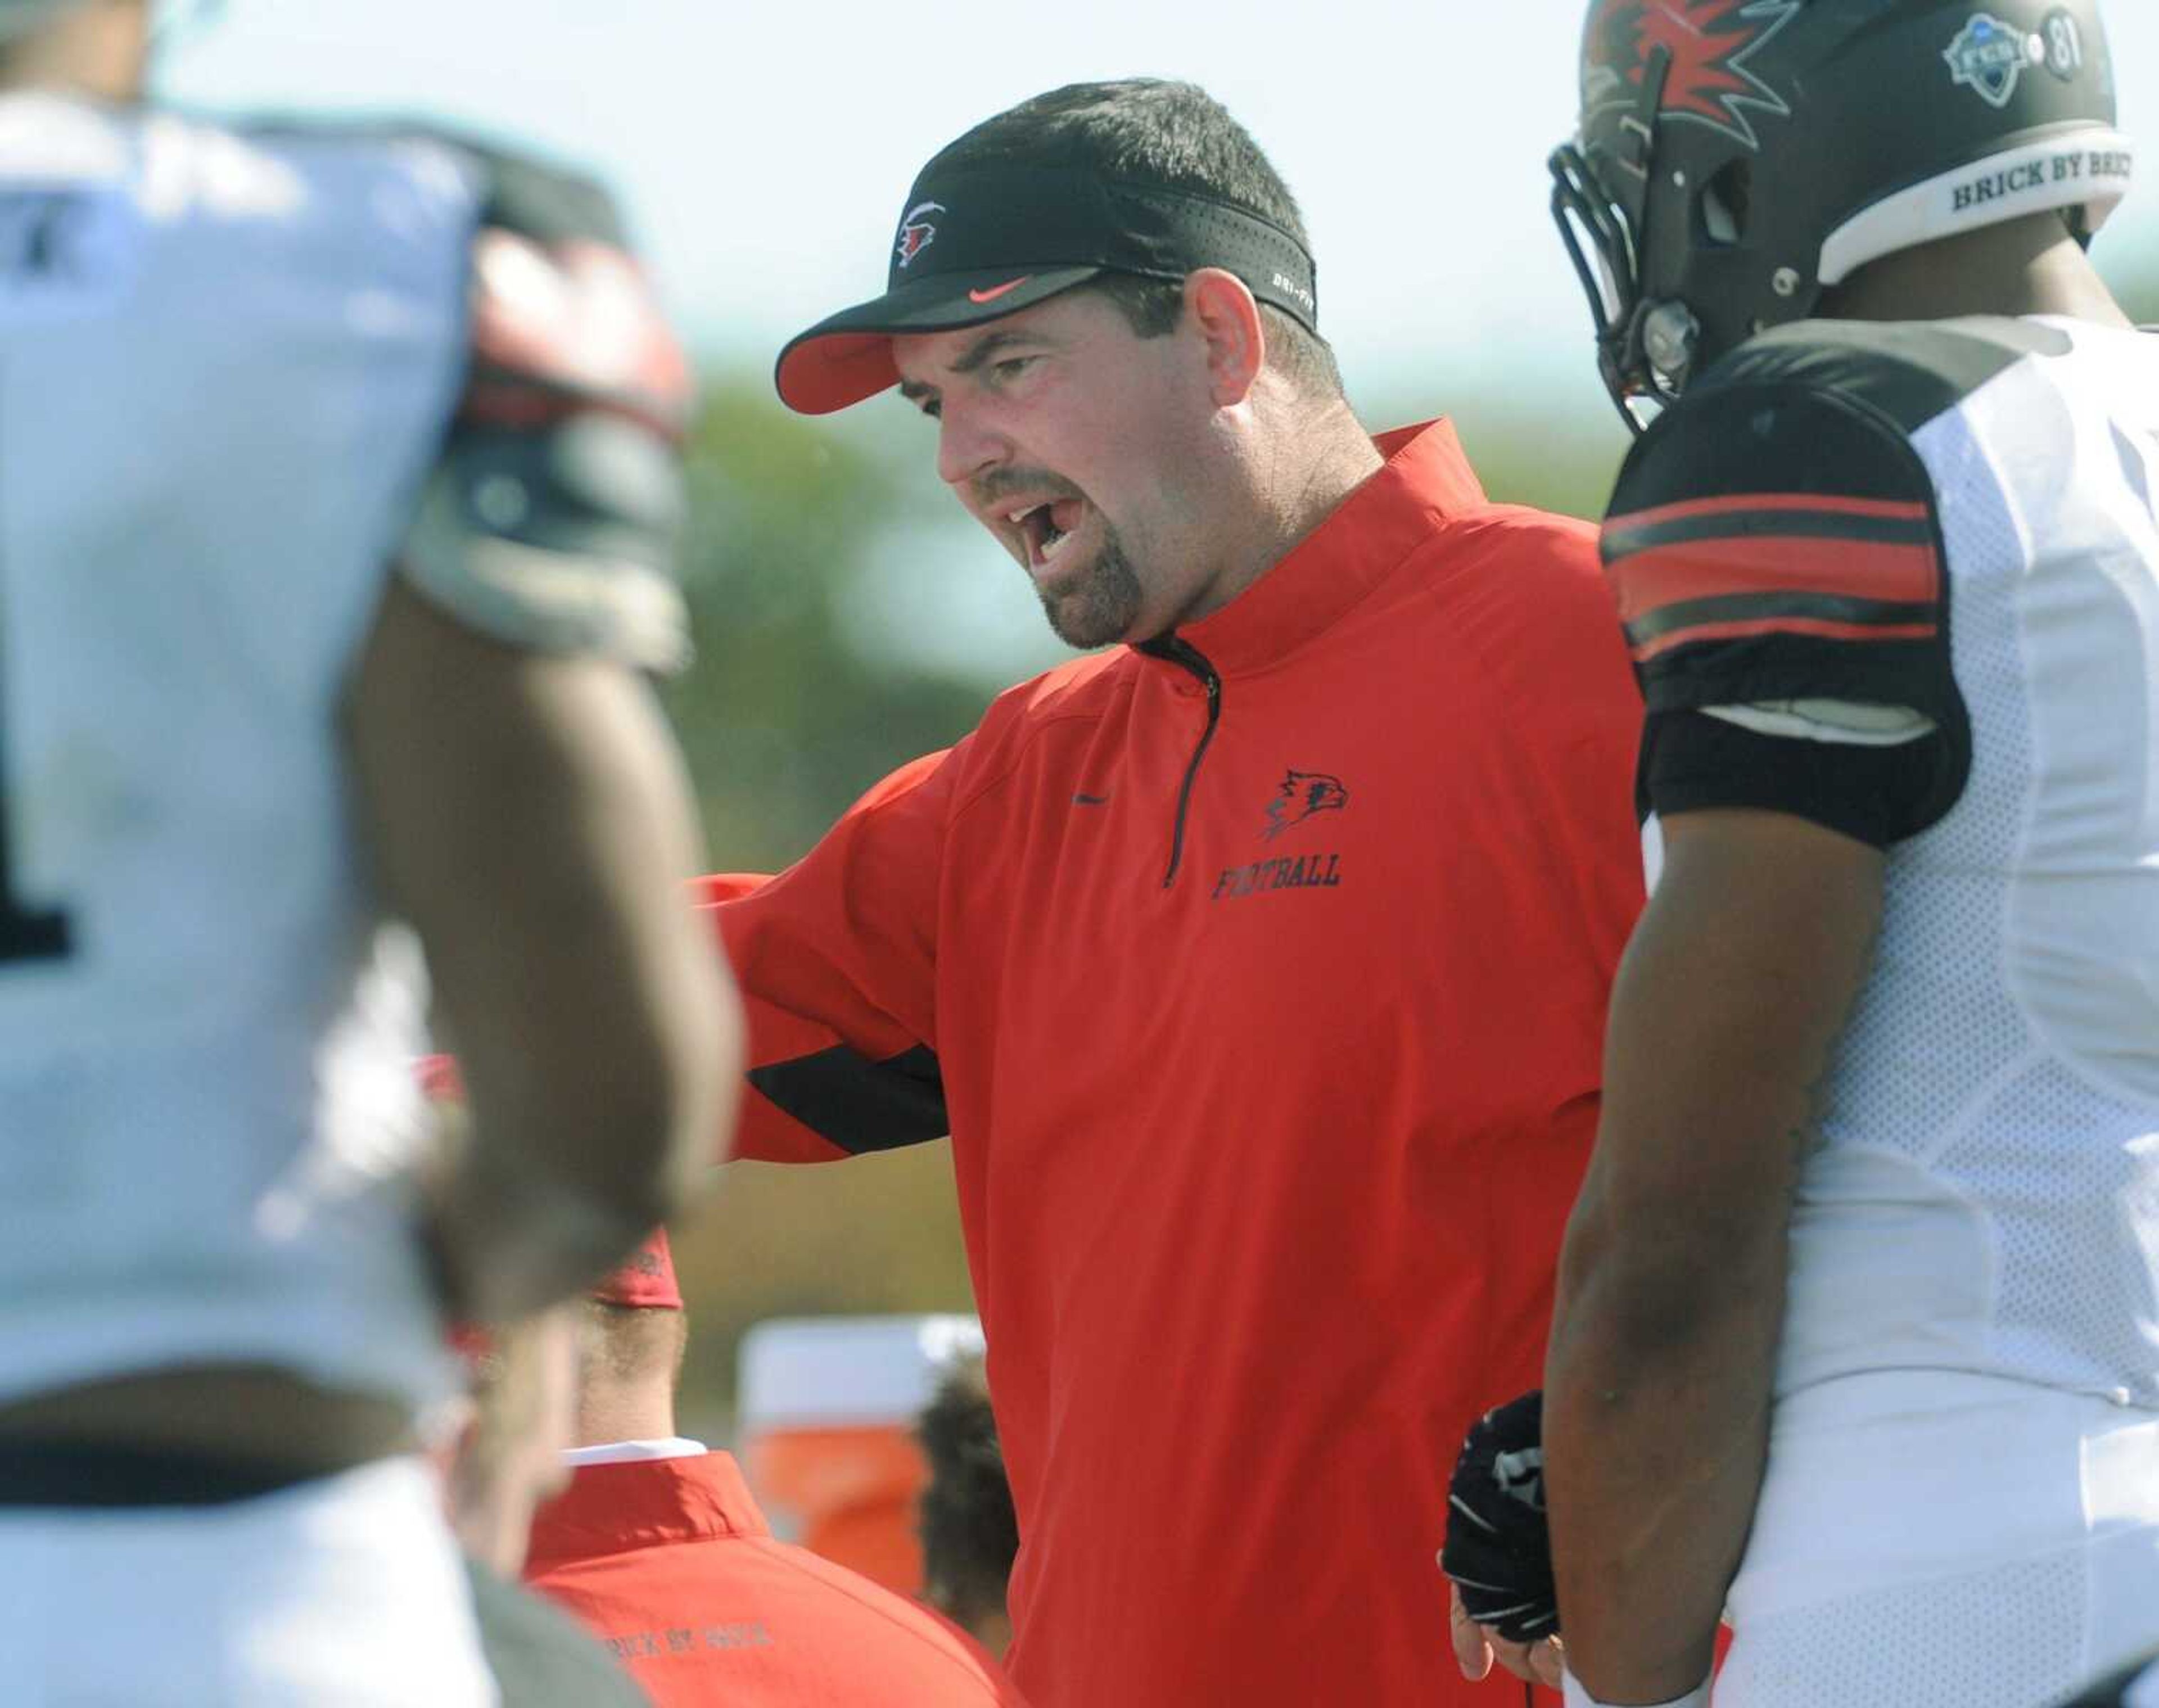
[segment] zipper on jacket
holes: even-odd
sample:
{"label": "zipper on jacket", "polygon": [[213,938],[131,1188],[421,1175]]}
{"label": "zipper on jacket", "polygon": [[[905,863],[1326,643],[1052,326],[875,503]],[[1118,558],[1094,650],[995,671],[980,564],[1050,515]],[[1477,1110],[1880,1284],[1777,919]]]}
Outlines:
{"label": "zipper on jacket", "polygon": [[1208,710],[1206,723],[1186,769],[1176,807],[1171,855],[1162,885],[1166,889],[1173,886],[1182,863],[1187,814],[1199,771],[1219,722],[1222,693],[1221,679],[1210,661],[1188,643],[1172,634],[1144,644],[1140,650],[1177,665],[1197,678],[1204,690]]}

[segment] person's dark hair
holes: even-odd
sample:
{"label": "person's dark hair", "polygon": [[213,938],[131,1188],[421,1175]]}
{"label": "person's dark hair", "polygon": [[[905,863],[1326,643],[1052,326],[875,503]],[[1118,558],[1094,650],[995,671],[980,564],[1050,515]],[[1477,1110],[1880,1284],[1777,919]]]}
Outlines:
{"label": "person's dark hair", "polygon": [[[1205,194],[1244,209],[1275,225],[1310,250],[1302,213],[1286,184],[1245,128],[1220,105],[1194,84],[1153,79],[1069,85],[1028,100],[979,124],[938,153],[923,174],[995,164],[1079,170],[1106,179],[1147,182]],[[1272,305],[1261,304],[1271,365],[1300,391],[1339,396],[1342,388],[1338,368],[1328,342]],[[1131,275],[1109,275],[1087,287],[1110,298],[1140,337],[1164,336],[1183,315],[1181,284]]]}
{"label": "person's dark hair", "polygon": [[924,1555],[925,1597],[934,1607],[964,1627],[1006,1611],[1007,1586],[1018,1546],[1016,1517],[981,1362],[970,1359],[953,1368],[917,1422],[916,1432],[929,1466],[929,1479],[919,1502],[919,1529]]}

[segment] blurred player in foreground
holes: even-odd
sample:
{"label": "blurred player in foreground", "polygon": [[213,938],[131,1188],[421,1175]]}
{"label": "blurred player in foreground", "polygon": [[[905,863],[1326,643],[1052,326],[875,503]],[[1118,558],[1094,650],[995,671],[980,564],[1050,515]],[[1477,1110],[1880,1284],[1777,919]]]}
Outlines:
{"label": "blurred player in foreground", "polygon": [[583,1319],[577,1301],[554,1307],[507,1329],[479,1336],[470,1358],[471,1397],[446,1467],[445,1487],[452,1524],[460,1543],[484,1654],[505,1708],[622,1708],[650,1700],[585,1629],[541,1599],[516,1586],[527,1559],[534,1515],[540,1504],[567,1486],[570,1474],[562,1457],[573,1441]]}
{"label": "blurred player in foreground", "polygon": [[689,1332],[665,1233],[660,1233],[598,1290],[588,1307],[569,1486],[538,1514],[526,1567],[530,1582],[589,1626],[662,1708],[997,1708],[1022,1700],[985,1654],[918,1607],[860,1576],[772,1536],[732,1457],[676,1435],[675,1397]]}
{"label": "blurred player in foreground", "polygon": [[[1668,402],[1622,474],[1602,543],[1649,706],[1640,786],[1663,821],[1668,862],[1614,991],[1602,1126],[1566,1245],[1545,1396],[1543,1458],[1571,1700],[1699,1703],[1721,1608],[1736,1633],[1715,1696],[1721,1708],[2036,1708],[2159,1638],[2159,341],[2134,332],[2084,253],[2129,182],[2104,33],[2092,1],[1832,0],[1718,9],[1706,33],[1677,30],[1668,8],[1602,2],[1589,14],[1579,142],[1556,156],[1560,205],[1597,308],[1605,372],[1623,402]],[[1503,1532],[1534,1509],[1533,1432],[1504,1438],[1463,1503]]]}
{"label": "blurred player in foreground", "polygon": [[[469,1704],[489,1700],[455,1553],[413,1447],[416,1416],[452,1385],[443,1314],[510,1321],[600,1274],[689,1190],[725,1105],[738,1033],[721,971],[677,900],[698,848],[678,762],[639,673],[681,661],[683,625],[670,579],[682,368],[595,188],[549,170],[417,137],[240,133],[140,109],[150,13],[141,0],[0,1],[0,1639],[9,1702]],[[402,916],[418,931],[440,1014],[457,1034],[477,1118],[471,1142],[422,1176],[419,1098],[408,1071],[427,996]],[[126,1586],[81,1635],[86,1585]]]}

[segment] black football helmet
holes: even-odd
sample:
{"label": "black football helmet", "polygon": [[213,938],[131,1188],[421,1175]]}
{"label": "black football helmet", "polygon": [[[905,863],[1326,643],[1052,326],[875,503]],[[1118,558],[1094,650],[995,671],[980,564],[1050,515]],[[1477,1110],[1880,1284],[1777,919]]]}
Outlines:
{"label": "black football helmet", "polygon": [[2060,210],[2077,235],[2088,239],[2128,189],[2133,145],[2115,129],[2115,84],[2096,0],[1592,0],[1582,47],[1579,134],[1552,155],[1553,210],[1592,308],[1605,381],[1633,425],[1644,403],[1670,402],[1693,375],[1758,332],[1812,313],[1823,292],[1882,255],[2038,210]]}

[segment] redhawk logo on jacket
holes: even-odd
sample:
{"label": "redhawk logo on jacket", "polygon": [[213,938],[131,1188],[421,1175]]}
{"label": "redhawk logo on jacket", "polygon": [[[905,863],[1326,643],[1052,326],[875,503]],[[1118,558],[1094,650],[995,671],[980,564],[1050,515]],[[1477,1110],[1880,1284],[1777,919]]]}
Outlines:
{"label": "redhawk logo on jacket", "polygon": [[[1339,888],[1342,879],[1338,851],[1268,859],[1220,872],[1209,899],[1233,899],[1285,889]],[[1345,810],[1350,796],[1341,779],[1329,774],[1289,769],[1265,808],[1261,838],[1269,842],[1322,813]]]}
{"label": "redhawk logo on jacket", "polygon": [[1283,832],[1319,813],[1345,809],[1349,800],[1348,791],[1339,779],[1327,774],[1288,770],[1275,796],[1266,806],[1266,826],[1262,836],[1271,841]]}

